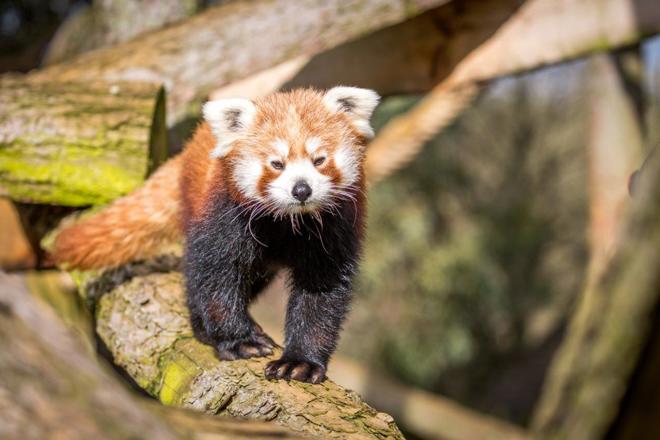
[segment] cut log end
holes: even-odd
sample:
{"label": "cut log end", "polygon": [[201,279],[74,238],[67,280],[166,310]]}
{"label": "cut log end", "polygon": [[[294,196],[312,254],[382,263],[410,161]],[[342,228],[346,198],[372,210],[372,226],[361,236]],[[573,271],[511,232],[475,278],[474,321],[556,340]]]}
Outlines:
{"label": "cut log end", "polygon": [[20,202],[74,206],[97,205],[113,200],[139,186],[148,174],[167,158],[167,139],[164,90],[159,84],[109,81],[40,81],[18,76],[2,76],[0,80],[0,193]]}

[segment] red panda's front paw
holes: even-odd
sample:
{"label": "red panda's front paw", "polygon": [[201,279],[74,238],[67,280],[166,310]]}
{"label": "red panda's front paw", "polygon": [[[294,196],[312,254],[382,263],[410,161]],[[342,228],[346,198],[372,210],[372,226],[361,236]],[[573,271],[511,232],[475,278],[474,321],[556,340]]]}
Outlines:
{"label": "red panda's front paw", "polygon": [[294,380],[316,384],[322,382],[326,379],[326,368],[320,365],[303,360],[281,358],[281,359],[269,362],[265,369],[265,377],[270,380],[275,379]]}
{"label": "red panda's front paw", "polygon": [[267,356],[273,353],[273,350],[276,345],[270,337],[262,333],[251,337],[235,341],[227,341],[219,343],[216,347],[216,352],[219,359],[224,360],[233,360]]}

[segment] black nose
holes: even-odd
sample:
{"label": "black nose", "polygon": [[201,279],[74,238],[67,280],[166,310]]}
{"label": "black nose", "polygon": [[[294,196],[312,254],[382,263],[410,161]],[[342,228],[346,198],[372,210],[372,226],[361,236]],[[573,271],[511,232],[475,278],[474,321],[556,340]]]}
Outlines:
{"label": "black nose", "polygon": [[295,198],[301,202],[305,202],[312,194],[312,190],[310,186],[306,182],[301,180],[301,181],[296,182],[292,190],[292,194]]}

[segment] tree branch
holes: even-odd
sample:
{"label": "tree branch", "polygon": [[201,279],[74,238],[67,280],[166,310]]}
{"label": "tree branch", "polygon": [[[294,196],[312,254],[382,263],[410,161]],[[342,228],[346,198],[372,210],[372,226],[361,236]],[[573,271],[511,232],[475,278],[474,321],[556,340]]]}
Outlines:
{"label": "tree branch", "polygon": [[657,309],[660,304],[660,195],[660,161],[655,157],[649,161],[642,173],[632,208],[627,214],[624,231],[617,244],[617,250],[599,279],[587,284],[571,320],[566,337],[554,360],[535,414],[533,425],[536,438],[569,439],[602,439],[619,412],[634,370],[642,367],[639,363],[641,353],[647,343],[652,327],[658,323]]}
{"label": "tree branch", "polygon": [[140,275],[126,281],[122,271],[135,271],[139,265],[130,265],[122,269],[107,273],[87,286],[87,294],[99,297],[95,311],[97,332],[118,365],[142,388],[165,404],[236,417],[272,421],[294,431],[326,438],[403,438],[392,418],[369,407],[357,394],[343,389],[329,380],[319,385],[304,384],[299,382],[269,381],[264,378],[263,369],[268,360],[264,358],[227,362],[220,361],[215,357],[213,349],[200,343],[192,337],[180,274],[175,272]]}
{"label": "tree branch", "polygon": [[287,0],[255,0],[230,2],[207,10],[184,21],[115,46],[87,53],[67,62],[46,68],[29,75],[34,79],[51,81],[76,79],[137,80],[164,84],[168,93],[168,121],[171,126],[192,115],[197,116],[199,110],[190,104],[205,98],[213,89],[292,58],[297,55],[314,54],[375,30],[404,20],[449,0],[356,0],[344,1],[302,0],[294,2]]}
{"label": "tree branch", "polygon": [[[0,438],[42,439],[47,438],[87,439],[92,438],[115,439],[212,439],[222,440],[255,438],[298,438],[298,436],[271,424],[256,422],[242,422],[156,405],[131,394],[105,369],[91,357],[91,353],[84,345],[53,313],[48,307],[29,294],[21,278],[0,273],[0,420]],[[75,303],[75,297],[63,297],[59,300]]]}
{"label": "tree branch", "polygon": [[528,70],[597,52],[609,50],[636,42],[643,38],[660,32],[660,11],[655,0],[587,0],[576,2],[558,2],[554,0],[530,0],[524,3],[518,0],[469,0],[460,3],[460,7],[453,7],[458,1],[441,8],[444,12],[437,20],[452,29],[442,52],[446,78],[427,95],[415,108],[391,121],[371,143],[365,167],[370,183],[374,183],[406,164],[416,156],[425,142],[449,124],[471,101],[477,95],[479,83],[499,77]]}

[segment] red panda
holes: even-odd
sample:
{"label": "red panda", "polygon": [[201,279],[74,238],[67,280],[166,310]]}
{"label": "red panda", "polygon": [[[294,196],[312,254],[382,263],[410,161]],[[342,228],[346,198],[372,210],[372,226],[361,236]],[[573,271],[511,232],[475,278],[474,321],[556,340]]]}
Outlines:
{"label": "red panda", "polygon": [[203,110],[204,119],[181,154],[164,165],[139,190],[115,202],[100,213],[61,231],[55,242],[53,256],[58,263],[73,268],[111,267],[153,255],[164,240],[175,240],[182,232],[185,239],[183,266],[192,327],[197,339],[215,347],[218,357],[228,360],[272,354],[273,342],[250,317],[247,307],[281,267],[289,268],[291,292],[287,311],[283,357],[266,365],[266,378],[296,380],[317,383],[324,380],[329,357],[333,353],[352,293],[352,280],[357,271],[363,236],[365,209],[363,167],[366,143],[373,134],[369,119],[380,98],[374,91],[350,87],[335,87],[324,93],[307,89],[275,94],[257,100],[225,99],[205,103]]}

